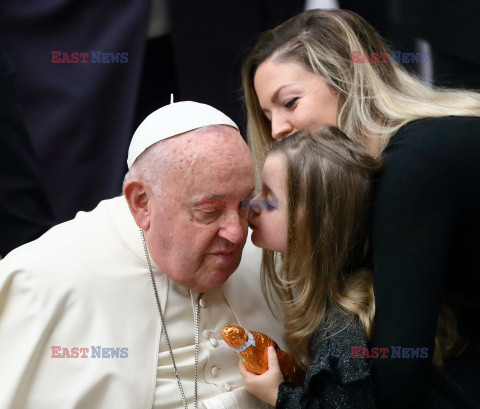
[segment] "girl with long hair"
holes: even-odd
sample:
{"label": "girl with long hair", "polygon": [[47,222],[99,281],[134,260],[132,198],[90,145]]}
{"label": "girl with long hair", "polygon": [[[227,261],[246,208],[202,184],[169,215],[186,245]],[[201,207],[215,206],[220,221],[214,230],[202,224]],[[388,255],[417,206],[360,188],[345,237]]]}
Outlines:
{"label": "girl with long hair", "polygon": [[372,323],[375,309],[370,271],[369,232],[370,200],[373,174],[379,169],[379,161],[372,158],[362,146],[350,140],[336,127],[328,126],[314,132],[300,132],[271,146],[263,168],[261,193],[255,198],[266,202],[277,201],[278,207],[253,208],[249,221],[252,231],[252,243],[264,249],[262,268],[263,288],[273,290],[281,301],[286,317],[285,324],[289,351],[307,371],[305,385],[298,389],[283,381],[278,366],[274,366],[275,353],[270,353],[270,367],[266,373],[258,376],[249,373],[241,367],[246,389],[261,399],[280,408],[314,408],[318,407],[359,408],[374,407],[369,361],[364,358],[352,358],[352,348],[367,348],[367,339],[372,335]]}

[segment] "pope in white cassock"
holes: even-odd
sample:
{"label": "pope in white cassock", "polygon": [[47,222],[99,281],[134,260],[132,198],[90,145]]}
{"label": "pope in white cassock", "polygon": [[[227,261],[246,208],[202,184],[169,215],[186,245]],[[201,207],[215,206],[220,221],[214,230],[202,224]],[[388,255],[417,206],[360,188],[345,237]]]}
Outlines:
{"label": "pope in white cassock", "polygon": [[[254,186],[254,169],[252,157],[235,124],[221,112],[209,106],[192,102],[179,102],[159,109],[146,118],[135,133],[130,146],[127,172],[122,196],[101,202],[93,212],[81,212],[72,220],[54,227],[40,238],[13,251],[0,264],[0,409],[135,409],[196,407],[219,408],[255,408],[265,405],[243,391],[236,354],[221,340],[220,331],[228,323],[267,333],[285,348],[283,326],[271,314],[261,294],[259,271],[261,253],[247,239],[247,209],[231,205],[251,196]],[[228,204],[224,209],[201,205],[210,199],[226,199]]]}

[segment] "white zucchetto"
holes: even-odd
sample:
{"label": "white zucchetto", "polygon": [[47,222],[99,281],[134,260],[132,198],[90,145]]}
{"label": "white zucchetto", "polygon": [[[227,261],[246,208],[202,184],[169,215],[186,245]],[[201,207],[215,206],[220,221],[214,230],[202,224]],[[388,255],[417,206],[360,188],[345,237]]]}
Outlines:
{"label": "white zucchetto", "polygon": [[201,127],[213,125],[226,125],[231,126],[238,130],[238,126],[227,116],[220,111],[208,105],[191,101],[182,101],[167,105],[151,113],[139,126],[134,134],[129,147],[127,163],[129,169],[141,153],[145,151],[148,147],[160,141]]}

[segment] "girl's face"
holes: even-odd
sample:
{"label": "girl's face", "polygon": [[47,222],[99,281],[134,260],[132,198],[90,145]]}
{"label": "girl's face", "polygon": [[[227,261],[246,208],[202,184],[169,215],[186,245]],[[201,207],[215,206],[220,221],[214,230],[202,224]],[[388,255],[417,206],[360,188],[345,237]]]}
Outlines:
{"label": "girl's face", "polygon": [[252,241],[256,246],[286,254],[287,246],[287,204],[286,189],[287,173],[285,159],[279,155],[271,154],[266,159],[262,173],[262,191],[251,201],[251,211],[249,219],[249,225],[252,229]]}
{"label": "girl's face", "polygon": [[271,123],[272,135],[273,139],[282,139],[298,131],[313,129],[326,124],[337,125],[338,94],[331,89],[320,76],[303,68],[300,64],[292,61],[278,62],[270,58],[259,66],[254,77],[254,87],[261,107],[266,117]]}

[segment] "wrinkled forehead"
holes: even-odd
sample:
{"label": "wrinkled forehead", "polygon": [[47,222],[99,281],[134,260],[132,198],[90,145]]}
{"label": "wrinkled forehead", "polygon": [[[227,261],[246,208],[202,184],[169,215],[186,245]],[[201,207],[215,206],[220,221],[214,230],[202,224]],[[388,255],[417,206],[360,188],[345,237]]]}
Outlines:
{"label": "wrinkled forehead", "polygon": [[217,187],[225,190],[239,182],[253,178],[254,169],[252,156],[248,147],[237,130],[227,126],[223,126],[197,132],[191,131],[169,141],[169,153],[178,165],[176,174],[173,178],[173,182],[177,189],[187,188],[191,194],[193,190]]}

